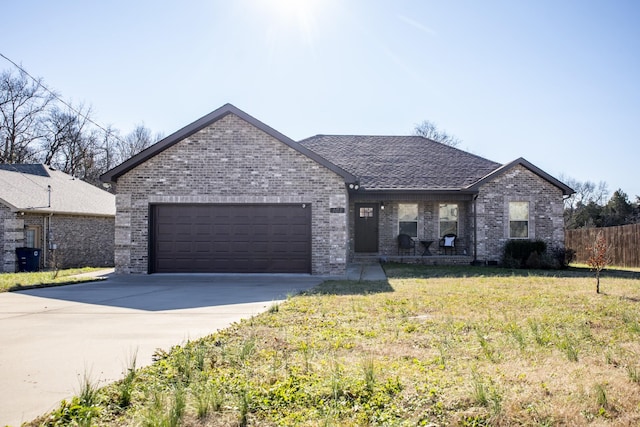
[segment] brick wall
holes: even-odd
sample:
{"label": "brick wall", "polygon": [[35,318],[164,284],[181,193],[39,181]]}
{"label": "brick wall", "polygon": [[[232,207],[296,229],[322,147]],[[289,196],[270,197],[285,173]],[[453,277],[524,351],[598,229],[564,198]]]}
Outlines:
{"label": "brick wall", "polygon": [[15,248],[23,246],[24,232],[24,221],[13,213],[5,205],[0,205],[0,247],[2,250],[2,257],[0,260],[0,272],[15,272],[17,266]]}
{"label": "brick wall", "polygon": [[[25,247],[25,227],[34,227],[38,229],[37,240],[35,246],[42,249],[49,246],[45,238],[45,232],[52,238],[51,242],[57,245],[56,253],[60,268],[67,268],[93,266],[114,266],[114,217],[104,217],[57,215],[50,217],[48,215],[26,214],[17,215],[4,206],[0,206],[0,244],[3,250],[1,272],[17,272],[17,262],[15,248]],[[40,254],[40,269],[47,269],[51,267],[52,251],[47,248]]]}
{"label": "brick wall", "polygon": [[114,265],[114,226],[115,222],[113,217],[71,216],[53,215],[50,220],[50,243],[56,244],[55,255],[50,250],[47,257],[50,262],[54,256],[60,268],[84,267],[88,266],[99,267],[109,267]]}
{"label": "brick wall", "polygon": [[330,208],[341,207],[346,209],[347,195],[343,178],[234,115],[230,114],[172,146],[117,179],[117,200],[115,260],[117,271],[121,273],[146,273],[148,266],[148,212],[150,203],[307,203],[312,205],[312,274],[344,274],[346,267],[346,252],[347,226],[346,213],[329,213]]}
{"label": "brick wall", "polygon": [[477,201],[477,212],[478,259],[488,261],[500,261],[504,245],[509,239],[509,202],[525,201],[530,203],[529,226],[529,238],[533,240],[539,239],[545,241],[549,245],[564,245],[563,195],[561,190],[519,164],[512,169],[507,171],[481,187]]}
{"label": "brick wall", "polygon": [[[472,241],[472,212],[470,202],[460,201],[451,201],[444,199],[438,201],[424,200],[420,201],[410,200],[386,201],[384,210],[379,210],[379,255],[385,255],[392,256],[397,254],[398,218],[399,210],[398,205],[402,203],[411,204],[418,204],[418,239],[433,240],[430,250],[434,255],[444,253],[439,246],[439,207],[440,203],[458,204],[458,237],[456,241],[457,250],[460,255],[471,252],[470,245]],[[355,233],[354,235],[356,214],[355,209],[355,203],[371,203],[371,201],[364,200],[360,201],[356,200],[350,203],[350,257],[354,257]],[[420,254],[425,250],[419,242],[416,246],[416,254]]]}

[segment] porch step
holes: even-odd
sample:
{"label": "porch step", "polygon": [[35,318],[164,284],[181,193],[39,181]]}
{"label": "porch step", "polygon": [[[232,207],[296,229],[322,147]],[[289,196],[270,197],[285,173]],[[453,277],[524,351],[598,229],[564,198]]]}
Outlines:
{"label": "porch step", "polygon": [[431,265],[468,265],[472,263],[474,257],[466,255],[451,255],[413,256],[381,255],[373,254],[371,255],[357,255],[353,257],[352,262],[359,264],[372,264],[390,262]]}

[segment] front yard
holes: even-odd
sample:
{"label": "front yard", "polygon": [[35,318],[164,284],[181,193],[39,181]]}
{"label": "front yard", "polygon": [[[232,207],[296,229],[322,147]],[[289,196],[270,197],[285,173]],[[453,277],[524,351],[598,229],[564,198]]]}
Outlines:
{"label": "front yard", "polygon": [[640,421],[640,275],[634,272],[602,277],[602,294],[596,295],[593,276],[585,271],[546,272],[464,267],[447,268],[387,265],[388,282],[326,282],[308,293],[292,297],[264,313],[204,339],[156,355],[156,364],[136,371],[132,361],[125,380],[97,391],[88,380],[76,398],[32,425],[47,424],[184,426],[263,425],[353,426],[360,425],[408,426],[425,425],[638,425]]}
{"label": "front yard", "polygon": [[88,267],[81,268],[61,270],[57,272],[52,271],[34,272],[10,273],[0,273],[0,292],[12,291],[28,289],[37,287],[63,285],[73,283],[79,283],[89,281],[94,281],[97,279],[90,277],[77,277],[77,275],[88,272],[102,270],[99,268],[93,268]]}

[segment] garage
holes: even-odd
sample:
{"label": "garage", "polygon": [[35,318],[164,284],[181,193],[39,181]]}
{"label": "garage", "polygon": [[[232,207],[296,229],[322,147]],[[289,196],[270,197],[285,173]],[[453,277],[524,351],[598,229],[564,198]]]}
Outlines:
{"label": "garage", "polygon": [[150,255],[149,272],[154,273],[311,273],[311,205],[305,204],[158,204],[150,207]]}

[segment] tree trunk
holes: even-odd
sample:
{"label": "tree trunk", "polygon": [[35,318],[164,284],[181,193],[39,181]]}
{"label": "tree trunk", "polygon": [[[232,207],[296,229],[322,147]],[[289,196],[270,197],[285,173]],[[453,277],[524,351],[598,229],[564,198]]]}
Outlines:
{"label": "tree trunk", "polygon": [[600,286],[599,273],[597,273],[596,276],[596,291],[598,295],[600,292]]}

